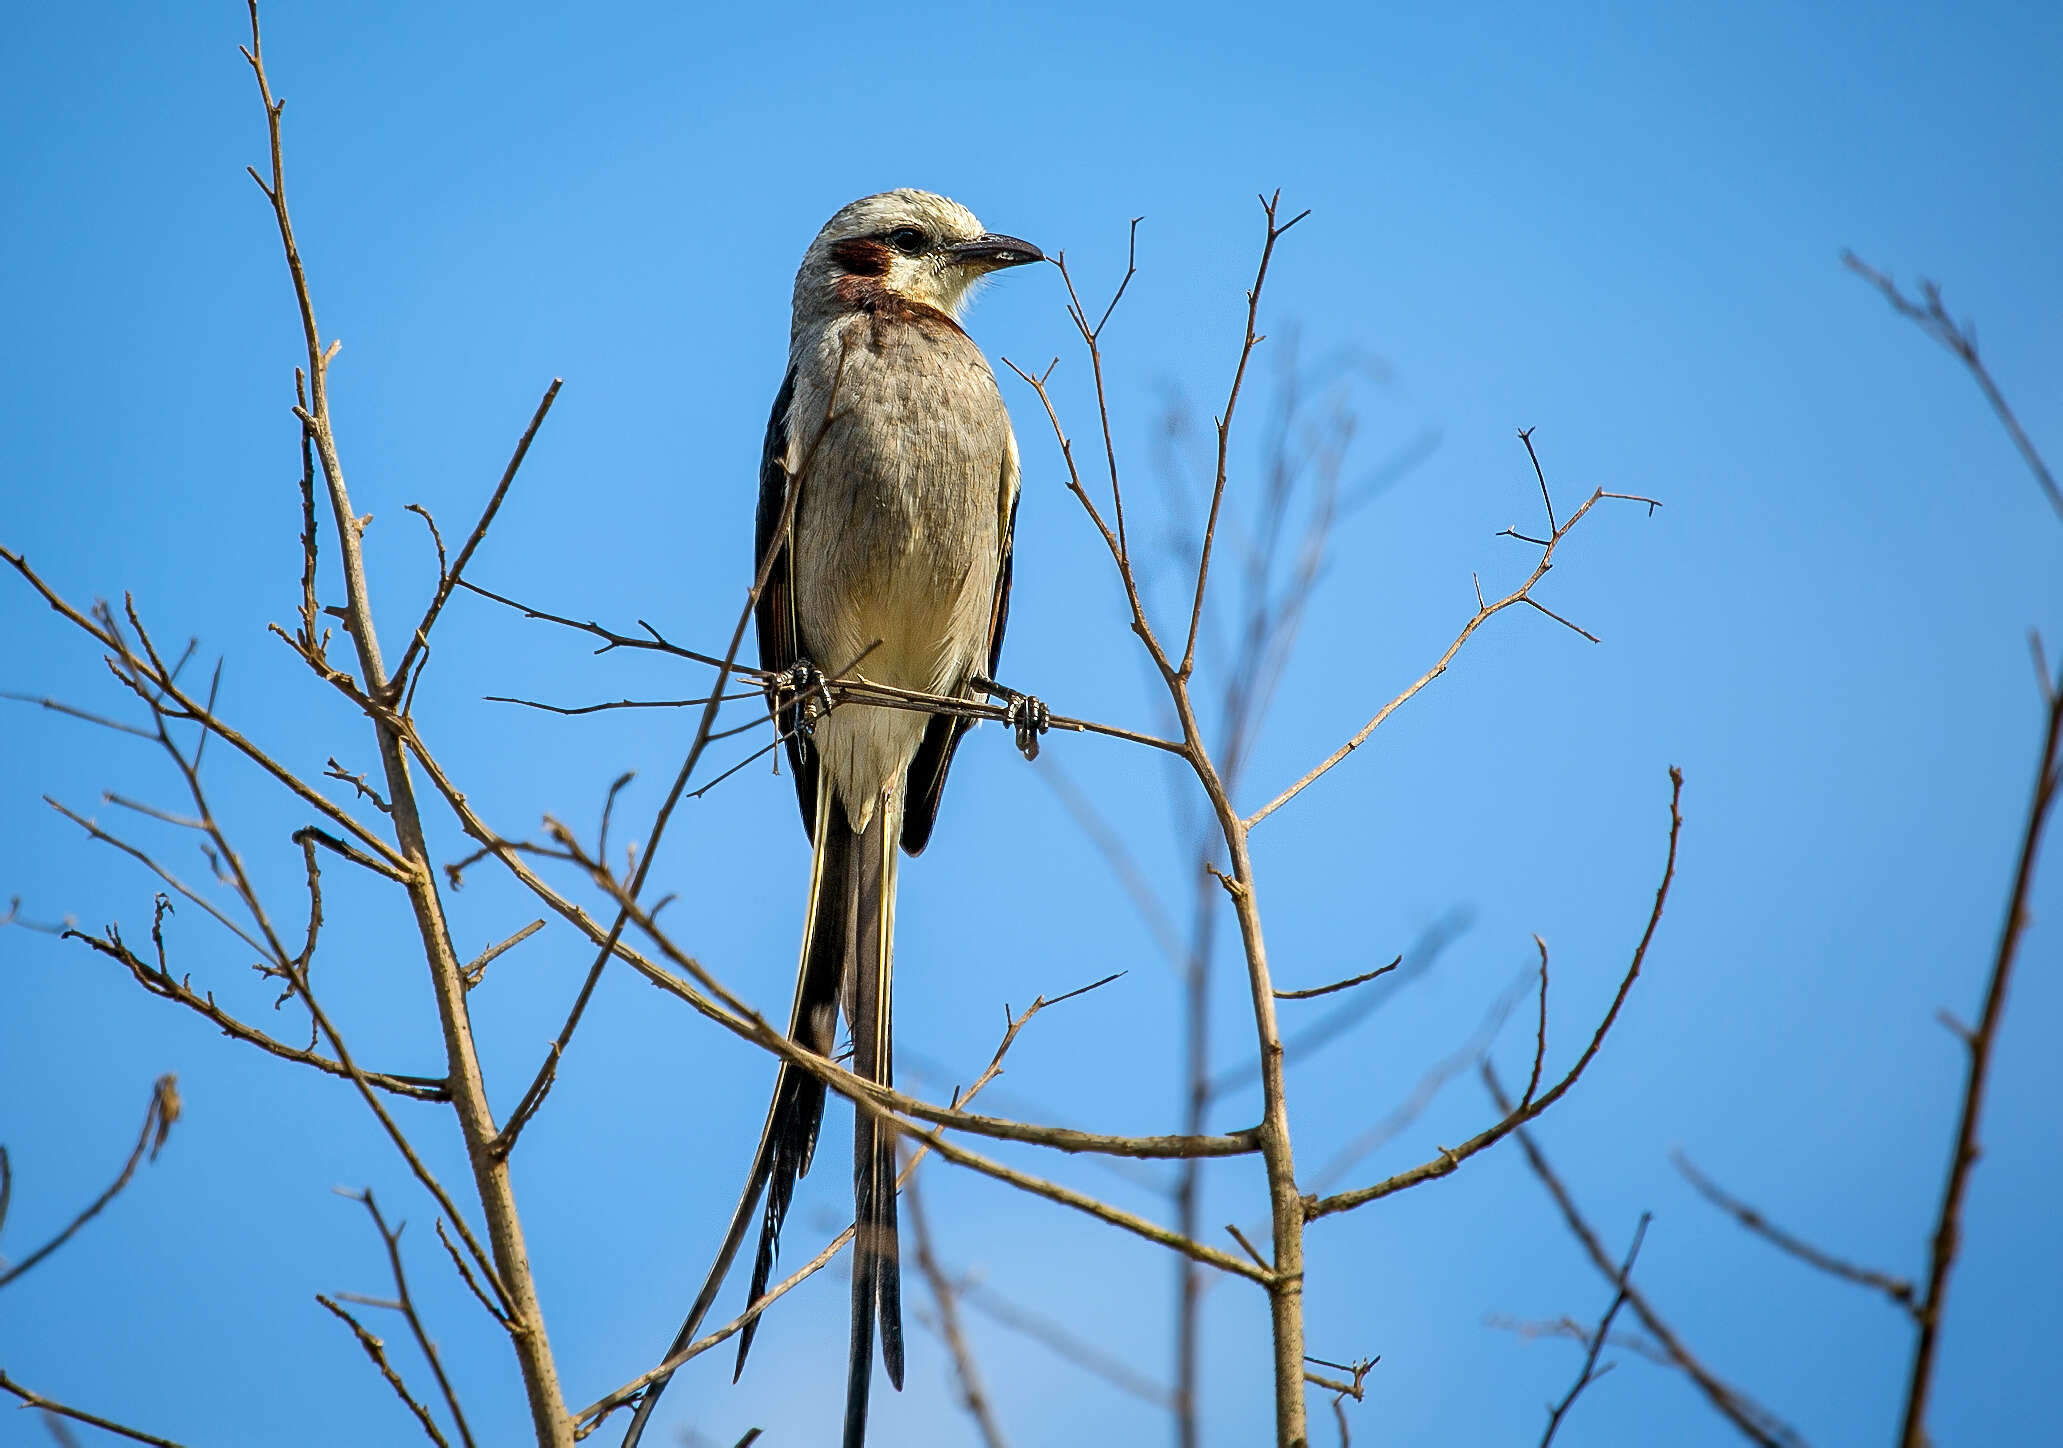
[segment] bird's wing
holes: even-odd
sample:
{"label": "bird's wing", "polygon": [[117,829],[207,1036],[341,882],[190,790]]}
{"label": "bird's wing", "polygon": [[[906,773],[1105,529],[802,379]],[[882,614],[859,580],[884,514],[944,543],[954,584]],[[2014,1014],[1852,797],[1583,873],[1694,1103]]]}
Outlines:
{"label": "bird's wing", "polygon": [[[775,555],[755,611],[761,668],[774,671],[785,670],[801,660],[793,588],[792,552],[787,539],[777,536],[787,503],[789,488],[800,481],[789,474],[791,442],[789,415],[796,391],[796,371],[791,365],[777,395],[768,422],[762,455],[755,535],[754,566],[756,571],[772,550]],[[796,708],[791,706],[777,710],[776,725],[784,737],[805,829],[814,833],[817,762],[806,738],[796,730]]]}
{"label": "bird's wing", "polygon": [[[961,718],[934,715],[907,772],[906,800],[901,835],[902,849],[914,856],[924,849],[931,834],[954,753],[970,722]],[[1020,462],[1014,435],[1005,423],[1005,447],[998,494],[1000,556],[992,605],[986,670],[992,681],[999,666],[1008,611],[1012,579],[1014,529],[1019,492]]]}

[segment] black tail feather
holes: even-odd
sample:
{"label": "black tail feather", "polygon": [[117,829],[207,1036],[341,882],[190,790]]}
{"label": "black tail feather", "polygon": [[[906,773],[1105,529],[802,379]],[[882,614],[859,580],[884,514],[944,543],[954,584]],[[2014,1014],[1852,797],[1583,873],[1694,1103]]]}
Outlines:
{"label": "black tail feather", "polygon": [[[854,1073],[885,1085],[892,1084],[892,945],[900,802],[892,793],[882,800],[865,832],[855,834],[828,781],[820,783],[809,913],[789,1033],[792,1040],[822,1055],[831,1056],[842,992],[852,1033]],[[863,1448],[878,1320],[883,1368],[898,1391],[904,1380],[896,1190],[897,1159],[894,1130],[856,1107],[854,1174],[855,1223],[849,1375],[843,1442],[846,1448]],[[766,1197],[747,1305],[764,1296],[777,1258],[780,1233],[798,1178],[809,1170],[824,1113],[827,1089],[816,1077],[782,1066],[758,1152],[717,1260],[667,1356],[687,1347],[727,1276],[764,1190]],[[661,1378],[646,1391],[623,1443],[635,1448],[666,1380]],[[735,1376],[742,1371],[759,1321],[756,1317],[741,1330]]]}
{"label": "black tail feather", "polygon": [[[875,1324],[880,1323],[882,1362],[892,1384],[900,1390],[904,1375],[896,1205],[896,1157],[894,1131],[869,1112],[856,1108],[854,1147],[855,1234],[852,1285],[848,1387],[843,1448],[863,1448],[871,1378]],[[853,1069],[861,1078],[892,1085],[892,944],[898,819],[893,796],[884,800],[861,843],[857,917],[848,1010],[854,1048]]]}
{"label": "black tail feather", "polygon": [[[836,799],[820,802],[816,842],[817,857],[790,1038],[827,1058],[833,1052],[840,989],[858,922],[865,842],[852,832]],[[816,1077],[784,1065],[779,1072],[766,1141],[768,1184],[765,1212],[747,1302],[756,1302],[766,1291],[778,1253],[779,1237],[798,1176],[808,1173],[825,1108],[826,1088]],[[756,1317],[742,1329],[733,1380],[741,1375],[760,1320]]]}

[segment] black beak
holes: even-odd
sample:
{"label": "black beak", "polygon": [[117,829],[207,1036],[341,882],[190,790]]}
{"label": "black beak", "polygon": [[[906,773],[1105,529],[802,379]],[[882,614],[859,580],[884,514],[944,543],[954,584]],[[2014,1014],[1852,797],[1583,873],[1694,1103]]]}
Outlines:
{"label": "black beak", "polygon": [[945,248],[947,254],[955,264],[975,267],[985,271],[1017,266],[1046,260],[1044,253],[1031,243],[1010,236],[990,233]]}

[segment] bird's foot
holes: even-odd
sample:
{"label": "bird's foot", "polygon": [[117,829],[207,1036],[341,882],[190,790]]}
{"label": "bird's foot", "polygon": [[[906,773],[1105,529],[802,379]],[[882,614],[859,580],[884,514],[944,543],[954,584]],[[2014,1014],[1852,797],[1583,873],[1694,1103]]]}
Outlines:
{"label": "bird's foot", "polygon": [[1014,731],[1016,745],[1027,761],[1035,760],[1040,750],[1040,737],[1050,728],[1050,711],[1044,703],[1034,696],[1015,691],[984,677],[976,676],[971,682],[991,697],[1004,703],[1005,711],[1002,723]]}
{"label": "bird's foot", "polygon": [[810,734],[814,726],[832,707],[827,677],[810,661],[802,660],[768,680],[766,687],[769,702],[777,717],[783,710],[794,709],[796,731],[805,736]]}

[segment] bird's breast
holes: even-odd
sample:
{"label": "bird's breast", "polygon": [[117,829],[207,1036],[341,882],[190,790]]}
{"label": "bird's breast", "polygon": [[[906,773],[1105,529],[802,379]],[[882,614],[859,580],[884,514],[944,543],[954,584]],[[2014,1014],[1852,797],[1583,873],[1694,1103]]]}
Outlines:
{"label": "bird's breast", "polygon": [[931,334],[906,325],[882,339],[879,328],[845,353],[830,411],[818,437],[796,439],[803,480],[796,521],[795,586],[798,621],[817,666],[835,670],[864,654],[859,671],[878,681],[935,692],[958,689],[984,647],[1002,549],[1000,497],[1009,445],[1008,420],[990,372],[963,333]]}

